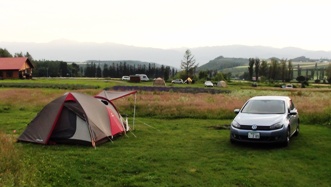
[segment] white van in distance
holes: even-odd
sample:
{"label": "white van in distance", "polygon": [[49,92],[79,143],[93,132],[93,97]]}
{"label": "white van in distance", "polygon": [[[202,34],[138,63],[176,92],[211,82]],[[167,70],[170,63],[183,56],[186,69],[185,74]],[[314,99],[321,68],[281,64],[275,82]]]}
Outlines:
{"label": "white van in distance", "polygon": [[149,79],[146,74],[136,74],[136,76],[140,76],[140,80],[143,81],[149,81]]}

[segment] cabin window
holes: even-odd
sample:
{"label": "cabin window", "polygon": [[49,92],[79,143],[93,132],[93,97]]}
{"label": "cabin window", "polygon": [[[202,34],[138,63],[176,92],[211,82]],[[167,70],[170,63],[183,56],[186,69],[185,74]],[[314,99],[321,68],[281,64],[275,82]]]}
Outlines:
{"label": "cabin window", "polygon": [[11,71],[7,71],[6,73],[6,77],[12,77],[13,76],[13,72]]}

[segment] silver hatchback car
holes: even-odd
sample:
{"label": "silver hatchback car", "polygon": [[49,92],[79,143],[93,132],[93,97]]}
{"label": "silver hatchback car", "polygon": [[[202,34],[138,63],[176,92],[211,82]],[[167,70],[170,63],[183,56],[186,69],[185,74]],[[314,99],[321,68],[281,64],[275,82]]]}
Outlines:
{"label": "silver hatchback car", "polygon": [[289,97],[285,96],[257,96],[250,99],[245,103],[241,109],[236,109],[233,111],[237,114],[231,124],[230,131],[230,139],[231,143],[236,142],[245,142],[268,143],[280,143],[285,146],[289,144],[291,136],[299,134],[299,114],[292,101]]}

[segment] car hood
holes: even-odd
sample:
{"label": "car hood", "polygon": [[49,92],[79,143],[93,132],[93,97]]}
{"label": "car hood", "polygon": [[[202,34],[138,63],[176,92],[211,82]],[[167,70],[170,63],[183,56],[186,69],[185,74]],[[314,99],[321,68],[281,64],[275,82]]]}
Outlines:
{"label": "car hood", "polygon": [[239,113],[235,118],[234,120],[240,124],[243,125],[251,125],[255,124],[256,125],[269,126],[276,123],[281,121],[284,120],[285,115],[283,114],[255,114]]}

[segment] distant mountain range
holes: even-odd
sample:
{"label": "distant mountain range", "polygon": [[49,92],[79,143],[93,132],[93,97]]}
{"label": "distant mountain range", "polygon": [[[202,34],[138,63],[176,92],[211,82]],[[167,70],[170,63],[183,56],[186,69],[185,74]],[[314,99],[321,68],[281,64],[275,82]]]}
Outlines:
{"label": "distant mountain range", "polygon": [[[130,60],[151,63],[161,64],[179,68],[185,52],[186,48],[161,49],[155,48],[140,47],[111,43],[103,43],[81,42],[66,40],[57,40],[47,43],[37,43],[15,42],[0,42],[0,48],[5,48],[12,54],[29,52],[35,60],[58,60],[70,62],[101,61],[115,60],[120,61]],[[331,59],[331,51],[314,51],[291,47],[283,48],[277,48],[261,46],[229,45],[227,46],[199,47],[190,49],[196,60],[199,66],[203,65],[220,56],[231,58],[256,58],[265,59],[273,57],[281,59],[291,59],[303,56],[312,59]]]}

